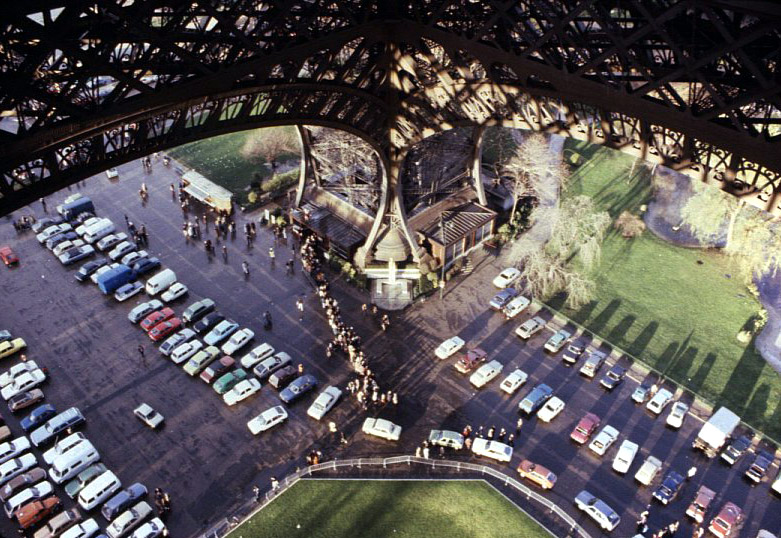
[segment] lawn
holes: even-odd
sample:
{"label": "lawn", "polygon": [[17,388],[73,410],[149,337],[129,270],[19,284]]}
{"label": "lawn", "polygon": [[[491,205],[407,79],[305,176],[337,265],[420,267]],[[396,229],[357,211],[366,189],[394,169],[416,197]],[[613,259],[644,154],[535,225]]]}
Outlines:
{"label": "lawn", "polygon": [[550,538],[550,534],[484,482],[480,481],[368,481],[306,480],[298,483],[230,534],[234,538],[338,538],[362,536],[376,538],[468,538],[487,538],[495,536],[533,538]]}
{"label": "lawn", "polygon": [[[611,230],[603,244],[602,261],[595,278],[597,284],[596,299],[578,311],[564,310],[565,314],[657,369],[678,383],[740,414],[745,421],[777,439],[781,439],[781,379],[753,348],[753,344],[742,344],[735,337],[748,319],[762,307],[733,274],[728,259],[717,251],[681,248],[661,240],[647,231],[640,237],[628,240]],[[637,165],[634,177],[627,179],[633,163],[632,157],[604,148],[568,139],[565,150],[576,150],[589,160],[573,174],[565,196],[588,194],[615,218],[622,210],[638,211],[651,194],[647,169]],[[553,298],[551,305],[561,306],[561,298]]]}

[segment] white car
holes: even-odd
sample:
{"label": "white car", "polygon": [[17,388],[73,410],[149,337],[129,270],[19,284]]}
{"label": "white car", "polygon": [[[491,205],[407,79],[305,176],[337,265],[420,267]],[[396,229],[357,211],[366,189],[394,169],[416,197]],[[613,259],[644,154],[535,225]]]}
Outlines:
{"label": "white car", "polygon": [[93,518],[87,520],[73,526],[61,534],[60,538],[90,538],[99,532],[100,530],[98,525]]}
{"label": "white car", "polygon": [[687,413],[689,409],[688,405],[680,401],[674,403],[668,416],[666,420],[666,424],[671,427],[677,429],[681,427]]}
{"label": "white car", "polygon": [[118,288],[114,294],[114,298],[119,302],[122,302],[140,293],[144,287],[142,283],[136,281],[130,282]]}
{"label": "white car", "polygon": [[138,407],[134,409],[134,415],[150,428],[155,429],[159,427],[164,421],[164,417],[149,405],[145,403],[141,403]]}
{"label": "white car", "polygon": [[565,402],[556,396],[553,396],[538,410],[537,415],[540,420],[547,423],[554,419],[565,407]]}
{"label": "white car", "polygon": [[222,352],[226,355],[231,355],[247,344],[250,340],[254,338],[254,332],[248,328],[237,330],[222,347]]}
{"label": "white car", "polygon": [[166,528],[163,522],[158,518],[154,518],[140,527],[132,534],[131,538],[156,538],[161,535]]}
{"label": "white car", "polygon": [[241,381],[237,384],[229,391],[223,395],[223,399],[227,406],[232,406],[248,398],[256,393],[260,390],[261,386],[260,382],[254,378],[249,378]]}
{"label": "white car", "polygon": [[175,282],[164,292],[162,293],[161,298],[164,303],[168,303],[173,301],[184,296],[188,293],[188,288],[183,284],[179,282]]}
{"label": "white car", "polygon": [[115,518],[107,528],[106,532],[109,538],[121,538],[128,534],[153,512],[152,507],[145,501],[141,501]]}
{"label": "white car", "polygon": [[51,226],[39,233],[36,237],[39,243],[43,244],[50,238],[60,233],[64,233],[72,230],[72,225],[65,223]]}
{"label": "white car", "polygon": [[639,448],[637,444],[628,440],[624,440],[620,446],[614,459],[612,466],[613,470],[624,475],[628,471],[635,458]]}
{"label": "white car", "polygon": [[22,373],[10,384],[0,389],[0,395],[6,401],[16,395],[29,390],[38,386],[44,382],[46,378],[46,374],[40,369]]}
{"label": "white car", "polygon": [[443,360],[448,358],[464,347],[465,341],[458,336],[454,336],[443,342],[436,348],[435,354],[439,359]]}
{"label": "white car", "polygon": [[107,178],[112,179],[117,178],[118,176],[118,172],[117,168],[111,168],[107,170],[106,169],[106,174]]}
{"label": "white car", "polygon": [[672,401],[673,395],[669,390],[663,388],[657,391],[657,392],[651,399],[646,406],[648,410],[657,415],[661,413],[668,404]]}
{"label": "white car", "polygon": [[106,251],[107,249],[111,249],[118,244],[128,239],[127,233],[122,232],[115,234],[110,234],[101,239],[97,242],[96,246],[99,251]]}
{"label": "white car", "polygon": [[523,339],[528,339],[545,327],[547,322],[542,317],[536,316],[527,320],[515,330],[516,335]]}
{"label": "white car", "polygon": [[64,241],[56,246],[52,249],[53,254],[58,257],[71,248],[83,246],[85,244],[83,240],[76,239],[72,241]]}
{"label": "white car", "polygon": [[128,320],[132,323],[138,323],[149,314],[154,311],[162,308],[163,304],[157,299],[155,299],[142,303],[133,308],[128,315]]}
{"label": "white car", "polygon": [[528,378],[528,374],[519,369],[516,369],[508,375],[502,382],[500,386],[500,389],[508,394],[512,395],[524,384],[525,384]]}
{"label": "white car", "polygon": [[620,517],[609,505],[586,490],[582,490],[575,498],[575,503],[578,509],[582,510],[593,519],[594,519],[601,528],[608,532],[614,530],[620,522]]}
{"label": "white car", "polygon": [[312,404],[307,411],[307,415],[319,421],[336,403],[342,395],[342,391],[336,387],[332,386],[329,386],[321,392]]}
{"label": "white car", "polygon": [[37,363],[33,360],[28,360],[28,361],[17,364],[12,367],[1,375],[0,376],[0,388],[4,387],[10,384],[23,373],[38,369]]}
{"label": "white car", "polygon": [[276,425],[281,423],[288,418],[288,414],[286,410],[283,406],[275,406],[275,407],[268,409],[249,421],[247,423],[248,428],[253,435],[256,435],[269,429]]}
{"label": "white car", "polygon": [[563,329],[558,331],[549,338],[544,347],[545,350],[551,353],[558,353],[569,341],[571,337],[571,333]]}
{"label": "white car", "polygon": [[393,441],[397,441],[399,440],[402,428],[399,426],[387,420],[378,418],[366,418],[362,426],[362,431],[367,434]]}
{"label": "white car", "polygon": [[130,267],[143,258],[149,257],[149,253],[145,250],[131,252],[123,257],[122,256],[121,263]]}
{"label": "white car", "polygon": [[91,217],[88,218],[78,226],[76,227],[75,231],[77,235],[82,236],[86,233],[87,229],[92,226],[99,223],[102,219],[98,217]]}
{"label": "white car", "polygon": [[596,454],[600,456],[604,455],[612,444],[617,440],[619,433],[617,429],[609,425],[605,425],[597,436],[593,439],[589,445],[589,449],[593,451]]}
{"label": "white car", "polygon": [[512,267],[504,270],[498,275],[493,279],[493,285],[498,288],[505,288],[509,287],[517,281],[521,277],[521,272],[516,268]]}
{"label": "white car", "polygon": [[240,327],[237,323],[226,319],[217,324],[204,338],[204,342],[208,345],[216,345],[223,340],[235,332]]}
{"label": "white car", "polygon": [[3,463],[29,449],[31,445],[27,437],[21,436],[11,441],[0,444],[0,463]]}
{"label": "white car", "polygon": [[52,484],[48,481],[44,480],[35,484],[34,486],[28,487],[17,493],[3,504],[7,517],[12,518],[15,511],[29,502],[36,500],[41,500],[52,494],[53,490]]}
{"label": "white car", "polygon": [[131,243],[127,241],[123,241],[116,246],[109,252],[108,256],[112,261],[116,262],[131,252],[137,250],[136,245]]}
{"label": "white car", "polygon": [[203,343],[196,339],[184,343],[175,348],[170,355],[170,359],[176,364],[180,364],[186,361],[203,348]]}
{"label": "white car", "polygon": [[261,345],[257,346],[241,358],[240,362],[242,367],[246,369],[250,369],[263,360],[274,354],[275,350],[272,346],[266,343],[262,343]]}
{"label": "white car", "polygon": [[662,462],[655,457],[649,455],[635,475],[635,479],[642,484],[648,486],[659,472],[662,466]]}
{"label": "white car", "polygon": [[56,442],[54,446],[43,453],[43,460],[49,465],[51,465],[55,457],[85,442],[89,442],[83,433],[79,432],[76,432]]}
{"label": "white car", "polygon": [[488,363],[483,365],[479,368],[471,375],[469,380],[471,384],[477,388],[481,388],[494,379],[501,373],[503,366],[498,360],[493,360]]}
{"label": "white car", "polygon": [[159,348],[160,353],[165,356],[170,356],[171,352],[183,343],[195,337],[196,333],[191,329],[185,328],[170,337],[164,341]]}
{"label": "white car", "polygon": [[456,449],[454,450],[461,450],[464,445],[465,439],[463,435],[457,432],[448,430],[439,430],[433,429],[430,433],[428,441],[433,445]]}
{"label": "white car", "polygon": [[513,447],[500,442],[477,437],[472,444],[472,452],[477,455],[491,458],[503,462],[508,462],[511,460],[513,452]]}
{"label": "white car", "polygon": [[0,485],[4,484],[10,480],[37,465],[36,459],[34,455],[28,452],[23,454],[20,456],[7,461],[0,465]]}
{"label": "white car", "polygon": [[106,272],[119,266],[119,263],[113,263],[111,264],[102,266],[98,269],[91,275],[90,274],[90,279],[94,285],[98,283],[98,277]]}

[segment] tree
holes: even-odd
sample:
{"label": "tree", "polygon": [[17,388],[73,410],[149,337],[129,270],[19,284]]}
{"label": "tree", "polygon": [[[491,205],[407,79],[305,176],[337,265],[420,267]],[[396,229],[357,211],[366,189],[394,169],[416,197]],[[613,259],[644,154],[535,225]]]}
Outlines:
{"label": "tree", "polygon": [[732,238],[736,219],[744,202],[727,195],[718,189],[698,182],[692,182],[694,193],[682,208],[681,212],[682,220],[691,230],[695,238],[704,244],[715,240],[722,229],[725,221],[728,222],[726,243],[728,247]]}
{"label": "tree", "polygon": [[298,147],[298,141],[291,128],[287,127],[276,127],[254,131],[248,136],[241,150],[243,156],[251,161],[259,161],[268,163],[271,167],[272,173],[271,172],[272,179],[275,174],[279,158],[284,154],[297,151]]}
{"label": "tree", "polygon": [[642,234],[646,227],[645,223],[643,222],[642,218],[627,211],[623,211],[614,222],[614,227],[619,230],[624,238],[631,238],[639,236]]}
{"label": "tree", "polygon": [[518,202],[522,197],[533,196],[539,199],[554,198],[557,194],[556,190],[559,186],[563,187],[569,174],[568,168],[563,162],[560,154],[551,152],[545,137],[540,134],[533,134],[525,138],[508,161],[501,166],[501,175],[505,180],[513,198],[513,204],[509,222],[514,222]]}

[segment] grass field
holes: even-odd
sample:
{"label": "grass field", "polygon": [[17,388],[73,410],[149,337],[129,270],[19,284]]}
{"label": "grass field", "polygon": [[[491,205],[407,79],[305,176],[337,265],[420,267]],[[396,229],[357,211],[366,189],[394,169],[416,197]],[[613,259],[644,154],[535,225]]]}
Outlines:
{"label": "grass field", "polygon": [[[563,311],[596,333],[653,366],[680,384],[734,410],[746,421],[777,439],[781,439],[781,380],[750,344],[741,344],[735,337],[748,319],[762,306],[733,275],[728,259],[718,252],[677,247],[659,239],[647,231],[639,238],[625,239],[612,230],[603,244],[602,261],[595,279],[597,284],[596,300],[577,311]],[[628,178],[633,158],[615,151],[567,139],[566,148],[583,154],[588,160],[572,177],[566,195],[588,194],[614,218],[625,209],[636,212],[651,194],[647,170],[639,165],[634,178]],[[561,298],[550,301],[555,308],[561,305]]]}
{"label": "grass field", "polygon": [[231,538],[341,538],[349,537],[394,538],[487,538],[499,536],[506,538],[550,538],[550,534],[484,482],[472,481],[360,481],[306,480],[298,483],[249,520],[231,533]]}

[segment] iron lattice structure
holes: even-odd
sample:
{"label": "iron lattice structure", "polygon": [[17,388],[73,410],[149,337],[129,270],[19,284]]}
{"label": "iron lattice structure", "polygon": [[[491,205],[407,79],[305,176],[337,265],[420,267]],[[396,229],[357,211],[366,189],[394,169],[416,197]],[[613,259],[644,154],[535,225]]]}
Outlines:
{"label": "iron lattice structure", "polygon": [[407,223],[404,196],[415,192],[415,185],[404,185],[401,171],[409,148],[436,133],[456,127],[472,127],[477,145],[485,125],[503,125],[565,135],[599,143],[682,170],[705,181],[720,181],[725,189],[776,211],[781,187],[780,111],[778,64],[781,51],[781,7],[775,2],[750,0],[185,0],[31,0],[5,3],[0,20],[0,214],[8,212],[106,168],[182,143],[246,128],[287,124],[323,126],[345,130],[365,140],[378,154],[382,170],[376,185],[360,187],[373,195],[375,220],[367,242],[370,248],[388,227],[399,227],[415,250]]}

